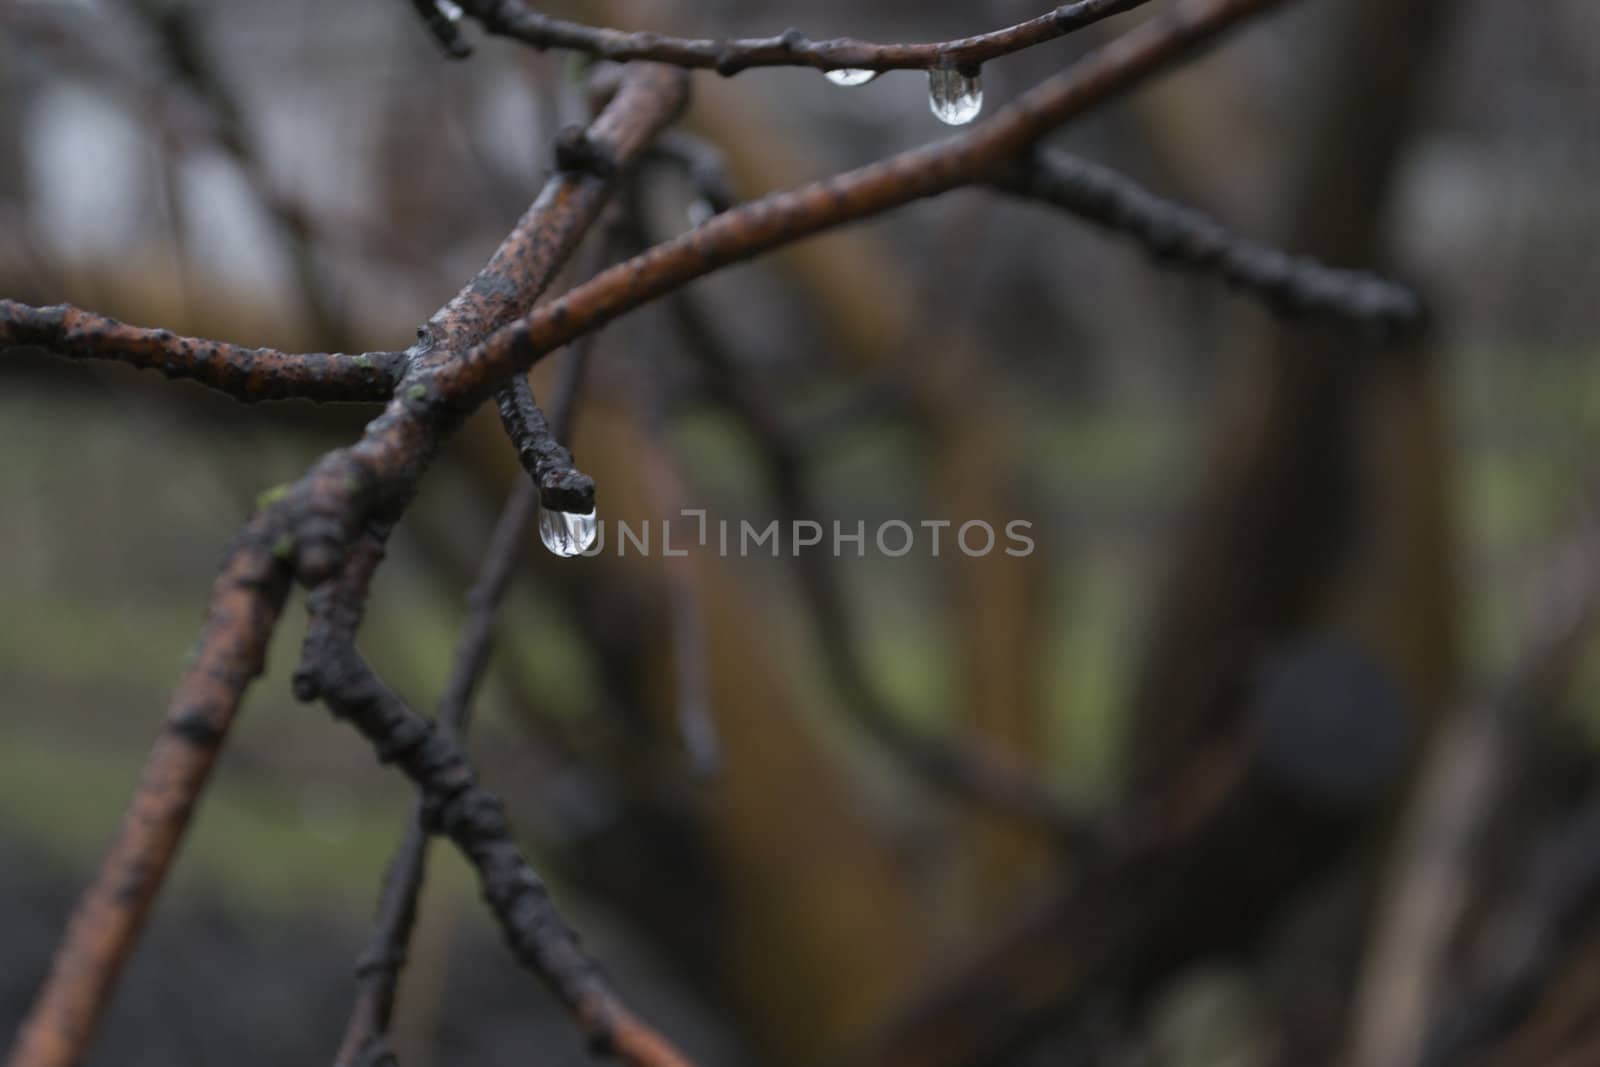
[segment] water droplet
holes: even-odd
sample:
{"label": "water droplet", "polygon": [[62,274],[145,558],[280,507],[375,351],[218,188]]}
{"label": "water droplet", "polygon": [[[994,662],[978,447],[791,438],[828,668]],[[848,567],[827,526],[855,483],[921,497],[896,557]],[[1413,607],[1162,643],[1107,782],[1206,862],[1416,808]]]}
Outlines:
{"label": "water droplet", "polygon": [[541,507],[539,523],[541,539],[548,550],[559,557],[569,558],[587,551],[594,543],[597,532],[597,520],[595,511],[582,514],[549,509]]}
{"label": "water droplet", "polygon": [[435,0],[436,9],[451,23],[459,22],[464,14],[463,8],[452,0]]}
{"label": "water droplet", "polygon": [[939,120],[949,125],[961,125],[971,122],[981,112],[983,101],[981,78],[978,74],[967,75],[952,66],[929,69],[930,110]]}
{"label": "water droplet", "polygon": [[838,68],[824,71],[824,77],[834,85],[844,87],[853,87],[863,85],[875,79],[879,75],[878,71],[854,68]]}

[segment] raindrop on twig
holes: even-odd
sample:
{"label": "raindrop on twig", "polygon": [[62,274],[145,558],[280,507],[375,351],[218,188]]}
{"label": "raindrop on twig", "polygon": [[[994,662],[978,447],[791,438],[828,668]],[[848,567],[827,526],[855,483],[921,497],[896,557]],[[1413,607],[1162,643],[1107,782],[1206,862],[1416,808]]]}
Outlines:
{"label": "raindrop on twig", "polygon": [[559,557],[568,558],[579,555],[588,550],[594,543],[597,531],[596,513],[592,511],[582,514],[549,509],[541,507],[539,525],[541,539],[547,549]]}
{"label": "raindrop on twig", "polygon": [[964,125],[976,118],[982,110],[983,94],[980,75],[976,72],[969,75],[954,67],[938,67],[928,70],[930,111],[941,121],[950,125]]}
{"label": "raindrop on twig", "polygon": [[879,71],[856,68],[837,68],[824,71],[824,77],[833,85],[844,87],[852,87],[864,85],[878,77]]}

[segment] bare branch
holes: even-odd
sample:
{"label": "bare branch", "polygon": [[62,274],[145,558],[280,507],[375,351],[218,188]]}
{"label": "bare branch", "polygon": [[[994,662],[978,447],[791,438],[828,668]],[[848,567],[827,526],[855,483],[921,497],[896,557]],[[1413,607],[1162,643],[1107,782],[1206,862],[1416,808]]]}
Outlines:
{"label": "bare branch", "polygon": [[334,714],[355,726],[374,745],[381,761],[396,763],[421,790],[427,827],[448,836],[478,873],[486,899],[518,960],[541,977],[567,1006],[598,1050],[614,1051],[628,1063],[644,1067],[685,1064],[685,1060],[626,1010],[596,964],[578,947],[577,940],[513,840],[500,800],[482,788],[460,747],[386,688],[352,647],[340,640],[312,650],[309,637],[307,658],[320,662],[317,693],[297,678],[297,696],[320,696]]}
{"label": "bare branch", "polygon": [[[593,164],[587,169],[558,171],[483,270],[423,327],[406,373],[384,413],[368,425],[362,441],[327,455],[299,482],[294,493],[296,571],[303,581],[314,585],[336,573],[344,548],[372,515],[399,515],[441,441],[484,393],[462,403],[439,387],[443,376],[492,330],[513,319],[533,303],[598,217],[619,176],[634,164],[655,135],[674,119],[686,100],[687,86],[684,72],[658,65],[643,65],[629,69],[621,87],[583,137]],[[510,377],[510,371],[489,385],[491,389]]]}
{"label": "bare branch", "polygon": [[1600,809],[1593,800],[1559,838],[1553,861],[1564,865],[1561,878],[1545,880],[1562,892],[1544,895],[1535,872],[1532,912],[1516,915],[1523,953],[1514,953],[1512,973],[1458,990],[1458,1008],[1443,1012],[1441,993],[1450,980],[1461,984],[1460,963],[1449,956],[1471,903],[1468,893],[1499,813],[1505,810],[1532,746],[1529,735],[1541,712],[1561,699],[1600,617],[1600,496],[1593,488],[1577,520],[1535,576],[1528,615],[1520,629],[1525,641],[1504,680],[1457,712],[1431,750],[1399,849],[1400,861],[1375,931],[1352,1033],[1351,1067],[1378,1067],[1406,1063],[1442,1064],[1460,1062],[1514,1021],[1517,1006],[1546,979],[1556,956],[1553,939],[1566,932],[1575,900],[1590,898],[1600,881],[1592,833]]}
{"label": "bare branch", "polygon": [[376,402],[388,399],[407,365],[404,353],[378,352],[355,355],[321,354],[288,354],[269,348],[249,348],[222,342],[179,336],[167,330],[138,328],[67,305],[37,307],[0,299],[0,350],[35,348],[66,358],[115,361],[139,368],[158,370],[168,378],[195,380],[245,403],[285,399]]}
{"label": "bare branch", "polygon": [[[356,966],[360,987],[335,1063],[337,1067],[356,1067],[360,1064],[382,1062],[401,968],[404,964],[426,869],[429,834],[424,822],[421,799],[386,870],[373,935]],[[518,479],[497,521],[479,573],[467,595],[468,616],[458,643],[453,669],[441,698],[435,720],[443,736],[458,741],[465,737],[470,720],[472,696],[489,663],[496,615],[508,588],[529,527],[538,513],[539,501],[533,481]],[[574,399],[583,377],[588,344],[595,335],[588,335],[571,349],[553,415],[557,435],[563,438],[570,423]]]}
{"label": "bare branch", "polygon": [[[422,329],[417,351],[439,361],[472,344],[536,299],[596,218],[618,172],[642,151],[655,129],[671,119],[682,103],[682,76],[663,75],[663,68],[644,68],[630,78],[587,133],[564,133],[564,163],[586,167],[555,176],[481,272]],[[343,1067],[374,1061],[386,1051],[385,1037],[425,870],[428,832],[425,794],[386,873],[374,936],[357,967],[361,988],[335,1062]],[[532,482],[519,481],[497,526],[484,566],[469,595],[470,614],[437,718],[442,737],[452,742],[466,733],[472,693],[487,666],[494,619],[527,528],[540,506]],[[307,700],[329,690],[350,662],[360,661],[353,642],[372,572],[381,554],[384,533],[378,530],[363,537],[344,564],[338,580],[320,586],[311,599],[311,626],[296,679],[297,695]],[[593,482],[571,469],[570,457],[556,440],[569,426],[584,363],[585,344],[579,344],[558,394],[553,434],[521,374],[499,392],[511,402],[507,426],[519,447],[536,437],[528,457],[566,455],[563,471],[587,484],[592,510]],[[618,1042],[652,1040],[671,1051],[643,1025],[620,1015],[613,1023]],[[428,432],[437,435],[449,430],[449,421],[439,421]],[[519,380],[527,398],[520,402],[514,387]]]}
{"label": "bare branch", "polygon": [[385,871],[372,936],[357,961],[356,974],[360,987],[334,1061],[335,1067],[358,1067],[394,1063],[386,1038],[392,1018],[400,972],[407,961],[407,948],[415,924],[417,904],[424,878],[427,851],[431,836],[420,821],[420,810],[406,824],[402,839]]}
{"label": "bare branch", "polygon": [[[596,217],[619,167],[641,152],[654,127],[671,119],[682,102],[682,78],[660,81],[660,69],[645,69],[626,86],[585,136],[567,136],[569,163],[574,140],[586,145],[589,156],[607,159],[590,173],[568,173],[555,177],[480,273],[420,333],[419,349],[442,359],[477,340],[537,298]],[[336,1059],[340,1067],[373,1061],[387,1050],[385,1038],[426,865],[428,795],[424,792],[400,847],[387,869],[373,938],[357,967],[361,988]],[[494,619],[527,527],[540,506],[532,482],[519,481],[498,524],[484,567],[469,596],[471,611],[437,720],[443,739],[452,743],[467,730],[472,692],[487,665]],[[297,695],[306,701],[323,693],[337,714],[336,689],[349,664],[361,662],[353,639],[384,536],[365,536],[343,566],[339,579],[320,586],[311,599],[311,625],[296,678]],[[565,472],[586,482],[592,510],[593,482],[571,469],[570,457],[553,437],[521,374],[499,392],[511,403],[507,426],[520,447],[539,434],[529,457],[566,455]],[[613,1012],[607,1025],[619,1047],[629,1041],[652,1041],[666,1052],[647,1063],[670,1063],[670,1047],[625,1013]],[[584,360],[577,349],[555,410],[558,434],[568,427]],[[641,111],[650,118],[636,127],[628,114]],[[363,664],[360,669],[378,690],[383,689]],[[432,427],[433,435],[448,431],[448,421]],[[521,401],[514,389],[519,380],[526,397]]]}
{"label": "bare branch", "polygon": [[175,690],[164,727],[148,757],[134,798],[93,882],[82,895],[40,991],[11,1051],[10,1067],[69,1067],[80,1059],[114,983],[135,942],[188,824],[248,685],[263,669],[266,647],[287,595],[290,577],[281,524],[270,512],[256,516],[240,535],[212,589],[208,616],[195,655]]}
{"label": "bare branch", "polygon": [[[1442,1067],[1476,1060],[1477,1054],[1503,1040],[1545,1002],[1559,999],[1552,988],[1564,972],[1575,966],[1585,971],[1582,952],[1600,893],[1600,795],[1593,788],[1538,844],[1512,890],[1511,898],[1467,967],[1474,972],[1462,988],[1452,988],[1456,998],[1436,1020],[1422,1055],[1409,1061],[1423,1067]],[[1575,1041],[1580,1053],[1571,1063],[1593,1062],[1593,1042]],[[1505,1062],[1524,1062],[1513,1045]]]}
{"label": "bare branch", "polygon": [[553,510],[583,514],[594,511],[595,484],[592,478],[577,469],[571,454],[557,439],[535,399],[525,374],[514,374],[507,385],[496,391],[502,424],[516,448],[519,460],[538,489],[540,506]]}
{"label": "bare branch", "polygon": [[904,204],[989,178],[1043,135],[1116,92],[1121,91],[1245,19],[1275,6],[1280,0],[1183,0],[1174,8],[1089,55],[1063,73],[1038,86],[966,134],[906,152],[827,179],[751,201],[607,271],[495,334],[488,342],[441,369],[435,383],[453,403],[471,404],[514,370],[524,368],[573,337],[716,270],[780,246]]}
{"label": "bare branch", "polygon": [[1006,192],[1056,205],[1098,226],[1128,235],[1160,262],[1217,276],[1260,297],[1278,313],[1342,318],[1393,332],[1418,325],[1423,306],[1414,292],[1369,272],[1331,268],[1309,258],[1295,257],[1233,233],[1200,211],[1158,196],[1110,169],[1060,151],[1038,152],[1008,170],[993,183]]}
{"label": "bare branch", "polygon": [[822,70],[846,68],[879,71],[898,69],[968,68],[1063,36],[1105,18],[1140,6],[1148,0],[1078,0],[1016,25],[984,34],[941,42],[914,44],[876,44],[849,38],[812,41],[793,28],[773,37],[745,39],[686,39],[645,32],[626,32],[581,24],[544,15],[518,0],[468,0],[461,8],[480,21],[488,33],[513,38],[541,49],[569,49],[616,62],[647,60],[688,68],[712,69],[727,77],[752,67],[809,67]]}

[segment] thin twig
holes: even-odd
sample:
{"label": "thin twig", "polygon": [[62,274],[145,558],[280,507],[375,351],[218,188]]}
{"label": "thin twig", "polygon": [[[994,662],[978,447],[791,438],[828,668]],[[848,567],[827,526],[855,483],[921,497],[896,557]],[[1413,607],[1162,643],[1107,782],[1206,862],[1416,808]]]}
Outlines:
{"label": "thin twig", "polygon": [[1508,787],[1512,742],[1496,709],[1479,702],[1457,713],[1433,744],[1400,846],[1401,863],[1377,918],[1353,1013],[1352,1044],[1347,1060],[1350,1067],[1399,1067],[1418,1063],[1437,1004],[1436,998],[1442,982],[1448,979],[1448,956],[1469,901],[1473,870],[1482,847],[1484,829]]}
{"label": "thin twig", "polygon": [[[335,1063],[340,1067],[382,1062],[400,973],[404,965],[426,869],[429,834],[424,823],[421,799],[386,870],[373,934],[357,965],[360,987]],[[435,719],[441,734],[453,740],[463,740],[469,727],[473,693],[489,662],[496,618],[539,506],[538,494],[531,480],[517,479],[492,533],[481,568],[466,597],[469,612],[458,643],[452,672],[441,697]],[[573,404],[584,375],[592,333],[570,348],[552,418],[562,438],[571,422]]]}
{"label": "thin twig", "polygon": [[595,485],[593,479],[577,469],[570,451],[558,440],[535,399],[525,374],[518,373],[496,392],[501,422],[516,449],[519,460],[534,484],[538,487],[540,505],[547,509],[578,514],[594,512]]}
{"label": "thin twig", "polygon": [[1592,788],[1581,804],[1541,841],[1513,890],[1511,903],[1490,927],[1484,942],[1469,965],[1476,973],[1434,1026],[1423,1055],[1414,1062],[1423,1067],[1445,1067],[1470,1061],[1475,1054],[1502,1039],[1541,1004],[1557,977],[1573,963],[1600,906],[1600,793]]}
{"label": "thin twig", "polygon": [[569,49],[616,62],[647,60],[688,68],[712,69],[727,77],[752,67],[800,67],[884,71],[894,69],[968,68],[1064,36],[1110,16],[1139,7],[1148,0],[1077,0],[1009,28],[942,42],[914,44],[878,44],[847,38],[812,41],[793,28],[773,37],[725,40],[676,38],[649,32],[629,32],[590,26],[544,15],[518,0],[467,0],[461,7],[493,34],[513,38],[541,49]]}
{"label": "thin twig", "polygon": [[1336,269],[1305,257],[1296,257],[1233,233],[1202,212],[1158,196],[1118,172],[1060,151],[1038,152],[1008,169],[994,184],[1006,192],[1056,205],[1094,224],[1130,236],[1161,263],[1217,275],[1229,283],[1253,293],[1281,314],[1324,316],[1390,329],[1414,327],[1423,312],[1416,293],[1367,271]]}
{"label": "thin twig", "polygon": [[37,307],[0,299],[0,350],[36,348],[64,358],[116,361],[138,368],[158,370],[168,378],[194,380],[246,403],[285,399],[376,402],[389,398],[406,364],[403,352],[377,352],[355,355],[323,354],[287,354],[270,348],[255,348],[177,335],[166,329],[142,329],[68,305]]}
{"label": "thin twig", "polygon": [[[445,359],[509,319],[539,296],[598,213],[620,169],[643,150],[652,127],[647,125],[608,140],[597,132],[618,133],[615,122],[596,122],[595,136],[566,134],[557,154],[566,172],[555,177],[479,275],[420,333],[418,359]],[[363,984],[336,1061],[340,1065],[375,1063],[389,1055],[385,1037],[425,870],[427,791],[386,874],[376,933],[357,970]],[[472,611],[438,716],[443,739],[452,743],[466,731],[472,691],[487,664],[494,615],[508,582],[518,546],[539,505],[531,482],[520,482],[499,522],[487,562],[471,596]],[[296,694],[307,701],[321,694],[335,713],[344,716],[340,687],[351,664],[361,663],[353,641],[366,595],[371,553],[358,551],[346,562],[337,580],[317,588],[310,605],[311,625],[296,678]],[[546,454],[567,457],[548,470],[586,482],[591,509],[593,482],[571,469],[570,457],[551,433],[528,390],[525,409],[516,404],[507,415],[507,426],[520,448],[538,431],[533,470]],[[614,96],[602,120],[616,110],[637,110],[650,91],[660,96],[650,114],[658,124],[670,118],[681,104],[682,79],[660,80],[659,69],[643,71]],[[613,998],[605,1018],[592,1019],[579,1012],[579,1023],[653,1042],[660,1058],[639,1062],[668,1063],[676,1053],[642,1024],[630,1019]],[[575,350],[567,385],[558,392],[557,433],[569,427],[584,358]],[[561,980],[550,973],[538,953],[519,952],[519,957],[561,989]],[[364,665],[357,671],[386,693]],[[517,949],[519,936],[507,921],[508,936]],[[432,432],[443,435],[451,424],[440,421]],[[576,213],[581,225],[560,225]],[[514,382],[500,394],[515,399]],[[533,934],[548,925],[540,919]]]}
{"label": "thin twig", "polygon": [[[1576,521],[1535,576],[1522,646],[1503,681],[1459,711],[1433,749],[1400,847],[1402,860],[1379,918],[1352,1030],[1351,1067],[1455,1063],[1506,1024],[1518,996],[1537,986],[1551,955],[1549,937],[1567,921],[1570,900],[1593,892],[1597,876],[1588,853],[1576,856],[1577,872],[1561,883],[1565,894],[1559,901],[1544,899],[1523,926],[1533,950],[1486,988],[1467,988],[1457,1010],[1442,1011],[1439,991],[1454,974],[1449,957],[1470,901],[1467,895],[1496,815],[1503,811],[1531,746],[1528,734],[1541,713],[1559,700],[1600,617],[1600,487],[1591,488]],[[1573,823],[1582,828],[1595,820],[1591,817]]]}
{"label": "thin twig", "polygon": [[295,513],[295,568],[300,578],[312,586],[336,574],[345,547],[371,516],[398,516],[439,446],[477,402],[516,372],[509,369],[472,398],[456,398],[440,387],[443,377],[490,331],[530,306],[601,212],[619,176],[632,167],[654,136],[677,116],[687,99],[686,74],[674,68],[648,64],[629,68],[620,88],[589,129],[575,137],[568,133],[558,148],[558,162],[565,163],[485,268],[420,333],[405,374],[385,412],[370,423],[356,445],[327,454],[295,487],[290,500]]}
{"label": "thin twig", "polygon": [[[347,641],[335,639],[318,648],[308,648],[307,659],[319,663],[315,694],[302,684],[299,696],[319,695],[335,715],[353,724],[374,746],[381,760],[397,764],[420,789],[428,827],[449,837],[478,874],[485,897],[518,960],[544,979],[568,1008],[598,1051],[614,1051],[624,1062],[639,1067],[680,1067],[688,1062],[625,1008],[596,964],[578,946],[577,939],[515,843],[500,800],[481,786],[460,747],[386,688]],[[318,590],[334,597],[340,580]]]}
{"label": "thin twig", "polygon": [[361,1067],[395,1063],[387,1041],[398,985],[398,976],[407,961],[407,949],[414,926],[431,836],[415,813],[405,826],[402,839],[385,870],[373,931],[368,943],[358,959],[356,971],[359,987],[334,1063],[336,1067]]}
{"label": "thin twig", "polygon": [[[335,1062],[336,1067],[355,1067],[393,1061],[387,1040],[401,970],[404,966],[426,871],[429,834],[424,818],[423,802],[420,798],[385,873],[373,933],[357,964],[358,991]],[[541,506],[534,481],[518,478],[497,522],[481,567],[467,595],[468,615],[459,640],[454,664],[436,713],[437,728],[452,740],[464,740],[470,721],[472,695],[489,662],[495,621],[530,526]],[[568,437],[594,337],[591,333],[571,346],[552,409],[551,428],[558,442]],[[354,626],[341,639],[354,640]],[[603,263],[604,250],[596,257]]]}

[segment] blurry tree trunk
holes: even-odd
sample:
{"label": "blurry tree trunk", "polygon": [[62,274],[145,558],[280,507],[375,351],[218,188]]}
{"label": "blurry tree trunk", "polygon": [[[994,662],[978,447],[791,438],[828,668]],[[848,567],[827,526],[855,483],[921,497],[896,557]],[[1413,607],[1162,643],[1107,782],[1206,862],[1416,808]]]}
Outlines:
{"label": "blurry tree trunk", "polygon": [[[1248,352],[1216,432],[1215,457],[1157,610],[1134,695],[1129,764],[1134,792],[1156,790],[1199,741],[1232,716],[1257,655],[1301,631],[1337,621],[1356,630],[1405,684],[1416,705],[1430,715],[1449,689],[1452,658],[1450,542],[1444,490],[1447,471],[1434,359],[1425,349],[1387,350],[1368,357],[1350,337],[1274,324]],[[1341,264],[1383,260],[1383,210],[1422,89],[1442,0],[1364,0],[1346,7],[1320,61],[1319,106],[1302,126],[1288,248]]]}
{"label": "blurry tree trunk", "polygon": [[[1450,468],[1436,358],[1426,346],[1364,352],[1354,339],[1277,323],[1248,351],[1216,428],[1215,457],[1161,600],[1135,691],[1129,755],[1130,787],[1136,797],[1156,796],[1203,741],[1237,719],[1259,657],[1309,631],[1330,627],[1354,633],[1399,681],[1425,732],[1452,698],[1455,643],[1452,534],[1447,496]],[[1291,183],[1287,248],[1338,264],[1383,263],[1385,213],[1398,165],[1422,98],[1431,51],[1448,5],[1444,0],[1359,0],[1329,14],[1333,25],[1317,63],[1316,105],[1302,125]],[[1336,1033],[1288,1033],[1283,1062],[1319,1062],[1335,1054]],[[1345,973],[1355,961],[1352,957],[1328,965]]]}
{"label": "blurry tree trunk", "polygon": [[[988,554],[970,557],[955,546],[950,563],[957,571],[958,634],[963,672],[958,730],[961,736],[979,737],[1027,771],[1048,780],[1048,716],[1042,693],[1046,604],[1050,595],[1048,555],[1039,545],[1046,534],[1034,527],[1035,551],[1024,557],[1007,556],[1007,523],[1028,517],[1002,482],[1013,466],[1009,434],[998,416],[977,406],[944,450],[942,487],[953,509],[952,532],[968,521],[984,521],[995,533],[998,547]],[[1015,902],[1019,891],[1045,871],[1053,855],[1036,830],[980,810],[969,813],[960,841],[960,877],[965,890],[963,934],[970,938],[985,935]]]}

